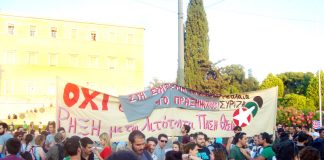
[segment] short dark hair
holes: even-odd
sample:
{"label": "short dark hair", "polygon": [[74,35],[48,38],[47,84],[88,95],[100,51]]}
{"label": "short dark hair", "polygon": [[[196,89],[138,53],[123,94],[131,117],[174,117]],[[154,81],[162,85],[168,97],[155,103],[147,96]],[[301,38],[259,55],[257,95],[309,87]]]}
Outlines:
{"label": "short dark hair", "polygon": [[232,145],[233,144],[235,144],[239,142],[239,139],[242,139],[245,134],[246,136],[246,133],[242,132],[238,133],[236,133],[233,139]]}
{"label": "short dark hair", "polygon": [[208,138],[206,134],[202,132],[197,132],[195,136],[195,139],[197,139],[198,135],[203,135],[206,142],[208,139]]}
{"label": "short dark hair", "polygon": [[31,134],[27,134],[25,138],[26,145],[27,147],[29,143],[32,142],[33,139],[33,135]]}
{"label": "short dark hair", "polygon": [[307,146],[303,148],[299,153],[300,159],[316,160],[319,160],[320,158],[320,152],[319,150],[315,148],[310,146]]}
{"label": "short dark hair", "polygon": [[194,150],[194,148],[198,145],[194,142],[190,142],[184,145],[184,150],[183,150],[185,154],[188,154],[190,150]]}
{"label": "short dark hair", "polygon": [[324,131],[324,128],[322,128],[318,130],[318,133],[322,133],[320,132]]}
{"label": "short dark hair", "polygon": [[179,145],[178,146],[180,151],[182,149],[181,145],[179,141],[173,141],[172,145],[173,144]]}
{"label": "short dark hair", "polygon": [[173,150],[166,152],[165,159],[166,160],[177,160],[182,159],[182,153],[178,151],[174,151]]}
{"label": "short dark hair", "polygon": [[159,140],[163,137],[168,139],[168,136],[167,135],[162,133],[163,134],[159,134],[158,136],[158,140]]}
{"label": "short dark hair", "polygon": [[63,135],[62,134],[58,132],[59,133],[56,133],[54,137],[54,141],[57,143],[61,143],[63,139]]}
{"label": "short dark hair", "polygon": [[305,125],[306,126],[302,126],[302,128],[306,129],[308,132],[309,128],[309,127]]}
{"label": "short dark hair", "polygon": [[280,142],[278,143],[273,146],[273,151],[274,151],[276,155],[276,159],[279,160],[292,160],[298,153],[298,149],[294,142],[290,140],[286,140],[282,142]]}
{"label": "short dark hair", "polygon": [[67,140],[64,145],[64,149],[69,156],[73,156],[77,155],[78,149],[78,148],[82,147],[80,145],[79,139],[74,137],[72,137],[68,139]]}
{"label": "short dark hair", "polygon": [[84,149],[88,144],[93,144],[94,142],[88,137],[84,137],[80,139],[81,145]]}
{"label": "short dark hair", "polygon": [[46,137],[49,133],[46,131],[41,131],[41,133],[40,134],[45,136]]}
{"label": "short dark hair", "polygon": [[262,139],[264,139],[266,142],[267,143],[271,144],[272,142],[272,138],[271,140],[272,137],[266,132],[262,132],[260,135]]}
{"label": "short dark hair", "polygon": [[1,122],[0,125],[1,126],[5,129],[8,129],[8,127],[7,123],[3,122]]}
{"label": "short dark hair", "polygon": [[297,125],[293,128],[297,129],[297,128],[301,129],[303,127],[301,125]]}
{"label": "short dark hair", "polygon": [[63,127],[59,127],[57,130],[57,132],[64,131],[65,133],[65,129]]}
{"label": "short dark hair", "polygon": [[242,128],[239,126],[235,126],[233,129],[233,131],[242,131]]}
{"label": "short dark hair", "polygon": [[140,131],[139,130],[135,130],[130,133],[128,138],[129,142],[134,143],[135,141],[135,137],[141,138],[145,139],[145,135]]}
{"label": "short dark hair", "polygon": [[191,128],[189,125],[184,124],[183,126],[186,131],[186,133],[189,133]]}
{"label": "short dark hair", "polygon": [[302,132],[298,134],[297,141],[299,142],[303,142],[307,140],[308,138],[307,134],[303,132]]}
{"label": "short dark hair", "polygon": [[190,137],[196,138],[196,133],[193,133],[188,136]]}
{"label": "short dark hair", "polygon": [[124,150],[120,150],[120,151],[115,152],[110,155],[106,160],[139,160],[138,156],[134,154],[136,153],[133,152]]}
{"label": "short dark hair", "polygon": [[154,137],[151,137],[147,138],[146,142],[148,143],[150,141],[154,142],[156,145],[158,143],[157,139]]}
{"label": "short dark hair", "polygon": [[20,150],[21,146],[21,142],[17,139],[15,138],[11,138],[7,140],[6,144],[6,148],[9,154],[14,155],[18,154]]}

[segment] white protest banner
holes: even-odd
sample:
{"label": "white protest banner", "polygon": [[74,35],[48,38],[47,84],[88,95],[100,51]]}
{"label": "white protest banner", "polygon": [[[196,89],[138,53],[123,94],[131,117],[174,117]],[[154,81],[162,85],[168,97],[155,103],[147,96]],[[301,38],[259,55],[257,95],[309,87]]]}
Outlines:
{"label": "white protest banner", "polygon": [[185,124],[191,125],[191,133],[201,131],[212,137],[229,137],[233,135],[232,128],[237,125],[241,126],[246,133],[250,136],[263,132],[267,132],[273,135],[273,128],[275,125],[277,102],[277,88],[273,88],[265,90],[241,94],[229,95],[219,95],[219,97],[215,97],[218,104],[219,110],[213,111],[192,110],[174,107],[170,108],[164,108],[154,109],[152,113],[146,118],[128,122],[118,98],[105,93],[98,92],[85,87],[80,86],[76,84],[59,80],[57,92],[57,121],[58,127],[64,127],[68,135],[88,136],[94,140],[98,140],[100,134],[106,132],[110,135],[113,141],[127,141],[128,136],[131,131],[136,129],[142,131],[147,137],[152,136],[156,136],[161,133],[165,133],[169,136],[179,136],[181,127]]}

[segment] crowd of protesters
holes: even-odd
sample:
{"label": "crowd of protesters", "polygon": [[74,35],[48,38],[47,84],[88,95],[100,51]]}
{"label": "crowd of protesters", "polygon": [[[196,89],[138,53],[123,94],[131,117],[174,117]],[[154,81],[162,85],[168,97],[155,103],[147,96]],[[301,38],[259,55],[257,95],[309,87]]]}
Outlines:
{"label": "crowd of protesters", "polygon": [[[119,142],[116,148],[112,148],[109,135],[106,132],[99,134],[100,144],[96,143],[88,137],[81,137],[77,136],[67,137],[64,128],[57,128],[55,122],[49,122],[45,131],[40,130],[35,132],[33,125],[31,130],[26,124],[13,131],[14,127],[9,127],[7,123],[0,122],[0,151],[1,155],[0,159],[9,160],[88,160],[92,160],[96,159],[103,160],[253,160],[324,160],[324,129],[320,129],[316,132],[314,131],[310,132],[308,127],[284,127],[278,124],[275,136],[265,132],[247,138],[247,134],[243,132],[241,127],[234,127],[235,136],[225,139],[220,137],[214,138],[207,137],[206,133],[200,132],[190,132],[191,128],[187,125],[181,126],[181,136],[174,138],[162,133],[154,137],[146,137],[141,131],[137,130],[132,131],[128,137],[128,142]],[[224,143],[226,139],[228,143]]]}

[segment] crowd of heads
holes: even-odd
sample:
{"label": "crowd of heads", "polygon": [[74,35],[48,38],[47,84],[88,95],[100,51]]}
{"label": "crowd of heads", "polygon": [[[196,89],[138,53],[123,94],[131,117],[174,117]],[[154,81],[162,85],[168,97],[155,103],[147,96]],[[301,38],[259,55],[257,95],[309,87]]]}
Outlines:
{"label": "crowd of heads", "polygon": [[[246,159],[252,159],[262,155],[262,149],[270,146],[273,151],[273,155],[278,160],[294,160],[298,159],[305,160],[319,160],[323,156],[324,148],[324,129],[320,129],[316,138],[315,133],[310,132],[307,127],[279,127],[275,135],[271,135],[265,132],[249,137],[239,126],[233,127],[234,136],[229,138],[227,144],[222,142],[224,138],[219,141],[208,136],[202,132],[191,133],[192,129],[189,125],[183,125],[179,132],[182,136],[175,138],[163,133],[156,136],[146,137],[144,133],[138,130],[132,131],[128,136],[128,141],[127,145],[118,150],[111,151],[108,155],[104,156],[97,150],[95,141],[88,137],[83,137],[75,136],[67,137],[65,129],[62,127],[57,128],[55,122],[49,122],[45,130],[37,132],[30,130],[25,130],[18,126],[16,132],[9,132],[7,124],[2,122],[0,125],[0,142],[5,140],[5,144],[0,145],[0,153],[5,150],[6,155],[17,155],[21,158],[28,160],[41,159],[48,159],[52,155],[61,160],[65,157],[72,159],[92,159],[88,157],[96,156],[101,160],[105,159],[110,160],[139,160],[144,159],[151,160],[203,160],[207,159],[212,160],[224,160],[233,159],[233,155],[238,151]],[[112,148],[109,134],[104,132],[98,136],[101,148]],[[37,155],[35,155],[33,150],[37,150]],[[63,156],[58,156],[59,152]],[[53,152],[54,148],[58,151]]]}

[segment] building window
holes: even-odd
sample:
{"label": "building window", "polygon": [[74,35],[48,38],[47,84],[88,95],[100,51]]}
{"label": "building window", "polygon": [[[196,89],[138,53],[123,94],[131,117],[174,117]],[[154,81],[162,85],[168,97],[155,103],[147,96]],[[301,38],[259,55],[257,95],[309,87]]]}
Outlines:
{"label": "building window", "polygon": [[15,81],[13,80],[4,80],[4,84],[3,93],[5,95],[14,95],[15,87]]}
{"label": "building window", "polygon": [[31,82],[27,82],[26,87],[27,96],[28,95],[33,95],[36,93],[36,89],[35,85],[36,87],[35,83]]}
{"label": "building window", "polygon": [[98,67],[99,63],[99,59],[98,56],[91,55],[90,57],[89,55],[89,66],[92,67]]}
{"label": "building window", "polygon": [[57,66],[58,64],[58,54],[54,53],[50,53],[49,56],[49,65],[52,66]]}
{"label": "building window", "polygon": [[13,24],[9,24],[8,27],[8,34],[13,35],[14,33],[14,25]]}
{"label": "building window", "polygon": [[33,65],[37,64],[37,53],[33,52],[28,52],[27,55],[27,64],[33,64]]}
{"label": "building window", "polygon": [[116,37],[114,36],[116,36],[114,32],[110,32],[110,33],[109,37],[111,38],[109,38],[111,42],[115,41]]}
{"label": "building window", "polygon": [[30,26],[30,36],[33,37],[35,36],[36,30],[36,26]]}
{"label": "building window", "polygon": [[72,29],[71,33],[71,37],[72,39],[76,39],[77,31],[76,29]]}
{"label": "building window", "polygon": [[107,64],[109,69],[113,69],[117,68],[117,58],[115,57],[107,57]]}
{"label": "building window", "polygon": [[2,63],[7,64],[16,64],[16,52],[14,51],[7,51],[6,55],[5,53],[4,62]]}
{"label": "building window", "polygon": [[57,31],[56,27],[52,27],[51,30],[51,36],[52,38],[56,38],[56,35]]}
{"label": "building window", "polygon": [[91,32],[91,39],[92,41],[96,41],[96,32],[92,31],[94,32]]}
{"label": "building window", "polygon": [[132,58],[127,58],[126,61],[126,70],[133,70],[131,71],[135,70],[135,60]]}
{"label": "building window", "polygon": [[77,67],[79,63],[79,58],[78,54],[70,54],[70,56],[69,60],[70,66],[72,66]]}
{"label": "building window", "polygon": [[134,37],[134,34],[128,34],[127,39],[127,43],[133,43],[134,39],[133,41]]}

